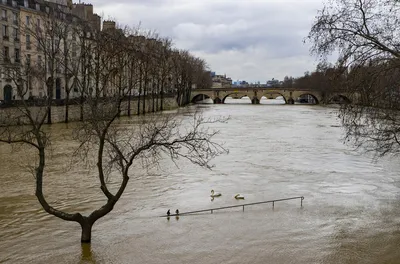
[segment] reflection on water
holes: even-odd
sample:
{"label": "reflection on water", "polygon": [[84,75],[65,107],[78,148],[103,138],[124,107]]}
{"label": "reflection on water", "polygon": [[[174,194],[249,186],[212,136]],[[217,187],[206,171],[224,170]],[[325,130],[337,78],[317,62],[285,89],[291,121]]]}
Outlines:
{"label": "reflection on water", "polygon": [[[400,226],[399,179],[400,165],[396,159],[385,159],[373,164],[371,157],[354,152],[342,143],[340,123],[335,117],[335,109],[316,106],[283,105],[279,106],[227,105],[201,105],[207,116],[232,116],[227,124],[214,124],[221,132],[219,139],[225,142],[231,154],[216,158],[214,171],[203,170],[186,163],[180,163],[178,169],[166,160],[162,171],[149,171],[133,170],[126,191],[111,213],[96,223],[93,229],[92,245],[80,245],[80,228],[78,224],[62,221],[43,212],[34,195],[33,175],[26,171],[27,165],[34,163],[30,152],[23,149],[12,149],[6,145],[0,145],[1,178],[0,193],[0,263],[13,263],[361,263],[400,263]],[[71,128],[59,123],[50,128],[54,137],[51,156],[44,181],[46,198],[56,207],[67,211],[88,213],[102,205],[105,201],[94,173],[81,166],[71,166],[71,156],[67,155],[76,145],[67,139]],[[298,200],[276,203],[274,208],[270,205],[250,206],[243,212],[241,208],[169,218],[159,217],[169,209],[181,212],[282,198],[292,196],[304,196],[303,207],[299,208]],[[211,201],[209,192],[213,189],[220,191],[222,196]],[[245,196],[245,201],[233,198],[237,192]],[[135,124],[128,119],[123,119],[123,125]],[[111,186],[120,179],[113,177]]]}
{"label": "reflection on water", "polygon": [[81,244],[81,259],[80,263],[88,263],[86,264],[92,263],[96,263],[96,260],[95,255],[92,251],[91,246],[91,244],[83,243],[85,244]]}
{"label": "reflection on water", "polygon": [[[227,97],[224,102],[226,104],[252,104],[251,100],[252,99],[248,97],[238,98]],[[277,104],[285,104],[285,102],[282,96],[280,96],[274,99],[268,99],[267,97],[263,96],[260,101],[260,104],[274,105]],[[212,99],[210,98],[197,102],[199,104],[212,104],[214,103]]]}

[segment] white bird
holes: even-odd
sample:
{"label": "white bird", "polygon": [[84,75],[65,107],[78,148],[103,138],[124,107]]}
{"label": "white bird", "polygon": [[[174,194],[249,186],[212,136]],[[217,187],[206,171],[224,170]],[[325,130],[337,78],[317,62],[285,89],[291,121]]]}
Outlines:
{"label": "white bird", "polygon": [[244,196],[240,195],[241,194],[237,194],[233,197],[236,199],[245,199]]}
{"label": "white bird", "polygon": [[222,195],[222,194],[217,192],[216,194],[213,189],[212,191],[211,189],[211,195],[210,196],[214,198],[214,197],[218,197]]}

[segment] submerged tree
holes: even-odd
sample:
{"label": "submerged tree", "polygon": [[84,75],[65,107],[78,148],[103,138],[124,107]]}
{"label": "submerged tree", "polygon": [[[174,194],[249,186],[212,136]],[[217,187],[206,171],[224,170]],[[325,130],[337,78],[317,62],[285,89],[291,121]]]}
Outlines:
{"label": "submerged tree", "polygon": [[[81,242],[90,242],[92,226],[97,220],[110,212],[123,194],[130,177],[134,177],[130,168],[135,164],[157,164],[160,159],[168,157],[174,161],[183,158],[201,167],[210,168],[210,160],[226,151],[223,146],[213,140],[218,132],[207,128],[207,124],[224,121],[224,119],[206,119],[196,113],[190,123],[178,114],[153,114],[134,125],[128,127],[118,123],[120,115],[125,113],[127,98],[130,115],[130,96],[138,91],[138,114],[149,112],[145,102],[152,98],[152,111],[163,109],[163,95],[166,90],[177,94],[179,105],[190,104],[190,93],[192,85],[201,81],[200,75],[205,73],[205,62],[195,58],[188,52],[184,52],[173,49],[170,40],[141,35],[137,31],[112,27],[101,30],[92,27],[90,21],[82,20],[67,11],[60,10],[58,6],[46,2],[44,11],[38,12],[39,18],[33,23],[22,24],[21,31],[25,37],[26,50],[23,55],[16,51],[15,62],[11,63],[7,49],[3,52],[4,60],[8,63],[5,74],[7,79],[13,82],[17,88],[18,107],[0,112],[0,143],[13,144],[24,144],[36,150],[37,162],[33,171],[36,181],[36,196],[45,211],[61,219],[79,223],[82,229]],[[64,212],[51,205],[43,194],[43,180],[45,176],[51,136],[44,128],[45,123],[51,124],[54,95],[61,99],[61,82],[63,78],[66,103],[79,94],[80,122],[73,134],[75,140],[79,142],[78,151],[83,159],[91,160],[95,163],[100,188],[106,199],[104,205],[87,216],[80,213]],[[107,184],[108,174],[121,176],[120,186],[116,192],[111,191]],[[28,99],[32,87],[38,87],[40,100]],[[69,109],[67,105],[65,109],[65,122],[68,122]]]}
{"label": "submerged tree", "polygon": [[[36,182],[36,197],[45,211],[63,220],[77,222],[82,228],[81,243],[89,243],[91,239],[92,227],[97,220],[111,212],[124,192],[130,178],[134,178],[131,168],[135,165],[158,164],[160,159],[169,158],[173,160],[186,159],[198,166],[211,169],[210,161],[215,157],[227,152],[223,146],[215,141],[215,136],[218,132],[206,127],[215,122],[223,122],[225,119],[207,119],[197,112],[190,121],[178,114],[154,114],[144,118],[137,117],[138,123],[128,126],[118,123],[124,101],[132,92],[133,87],[137,84],[143,84],[144,93],[156,93],[153,79],[159,78],[160,72],[149,68],[156,64],[154,50],[146,46],[141,46],[142,42],[130,43],[122,30],[106,30],[92,34],[84,31],[80,34],[79,56],[72,56],[72,49],[67,51],[72,57],[58,56],[65,49],[60,49],[59,35],[55,35],[54,42],[45,41],[49,39],[38,34],[36,38],[46,56],[44,60],[49,63],[26,63],[9,74],[18,86],[17,96],[20,100],[19,108],[0,112],[0,142],[10,144],[24,144],[36,150],[37,162],[33,171]],[[64,61],[64,73],[81,92],[81,121],[73,133],[73,138],[80,144],[75,153],[80,153],[82,159],[94,162],[100,188],[106,199],[105,204],[88,215],[63,211],[50,204],[43,192],[43,180],[45,176],[51,136],[44,127],[51,114],[52,94],[56,72],[59,61]],[[33,108],[25,97],[31,82],[46,82],[49,98]],[[115,193],[108,187],[108,175],[119,175],[121,180]],[[167,80],[172,71],[168,68],[169,57],[165,57],[166,72],[161,72],[161,81],[166,85]],[[187,78],[181,82],[184,93],[192,84],[187,73]],[[185,73],[190,69],[182,67],[181,72]],[[43,70],[50,62],[50,70]],[[134,40],[140,39],[148,42],[145,38],[130,38]],[[161,44],[153,40],[149,40],[156,44]],[[66,32],[61,32],[62,37]]]}
{"label": "submerged tree", "polygon": [[352,104],[346,104],[341,107],[340,112],[341,120],[346,132],[346,139],[367,151],[372,151],[380,155],[391,153],[400,153],[400,121],[399,117],[400,83],[399,75],[400,67],[400,22],[398,18],[400,14],[400,2],[393,0],[333,0],[327,2],[324,8],[319,12],[308,36],[312,44],[312,52],[321,56],[322,61],[332,53],[338,53],[337,67],[343,70],[341,84],[351,98]]}
{"label": "submerged tree", "polygon": [[[140,118],[137,124],[129,126],[119,124],[118,119],[121,101],[118,92],[114,97],[107,100],[101,99],[94,96],[88,99],[90,112],[84,122],[80,123],[73,133],[74,137],[79,143],[78,153],[85,159],[89,159],[94,156],[99,186],[106,199],[104,205],[87,215],[62,211],[49,204],[43,192],[43,179],[46,173],[47,155],[48,149],[52,136],[43,129],[48,111],[37,111],[33,114],[28,106],[21,107],[20,117],[24,120],[26,126],[15,126],[11,117],[1,114],[0,142],[11,144],[24,144],[36,150],[37,158],[37,164],[34,169],[34,174],[36,181],[36,197],[46,212],[63,220],[78,222],[82,228],[81,243],[90,243],[92,227],[97,220],[111,212],[124,192],[130,178],[134,178],[135,174],[130,170],[133,165],[138,163],[144,166],[151,164],[158,164],[159,160],[168,157],[174,161],[181,159],[186,159],[198,166],[211,169],[209,162],[215,157],[228,151],[213,139],[218,133],[207,126],[216,122],[223,122],[223,119],[207,119],[197,112],[190,121],[177,114],[155,114],[144,118]],[[110,190],[107,184],[107,180],[109,173],[118,174],[122,179],[115,193]]]}

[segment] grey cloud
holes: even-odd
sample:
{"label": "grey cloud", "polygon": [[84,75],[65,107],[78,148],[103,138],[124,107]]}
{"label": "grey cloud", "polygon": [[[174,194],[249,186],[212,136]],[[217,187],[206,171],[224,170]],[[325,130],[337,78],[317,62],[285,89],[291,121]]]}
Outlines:
{"label": "grey cloud", "polygon": [[[95,11],[111,17],[116,17],[121,24],[136,25],[141,21],[144,28],[155,29],[161,35],[171,37],[177,47],[189,50],[206,59],[213,70],[230,75],[235,79],[242,78],[262,81],[272,74],[277,78],[282,78],[286,75],[298,75],[307,70],[312,70],[315,63],[308,53],[308,46],[301,42],[307,34],[317,9],[321,7],[321,0],[302,1],[296,0],[291,1],[265,0],[190,0],[151,0],[143,1],[137,0],[131,1],[117,0],[110,2],[101,0],[94,3]],[[232,64],[237,64],[241,61],[245,61],[241,68]],[[269,69],[268,61],[274,64],[273,68]]]}

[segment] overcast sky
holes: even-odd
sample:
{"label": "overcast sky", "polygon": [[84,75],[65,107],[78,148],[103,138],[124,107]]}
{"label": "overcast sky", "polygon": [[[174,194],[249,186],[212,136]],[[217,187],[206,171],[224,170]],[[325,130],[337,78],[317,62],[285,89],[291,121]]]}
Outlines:
{"label": "overcast sky", "polygon": [[221,74],[225,74],[235,80],[259,81],[264,82],[273,78],[282,80],[286,75],[296,77],[303,75],[305,71],[313,71],[317,63],[315,58],[309,54],[309,44],[304,44],[303,41],[307,35],[317,11],[322,7],[322,0],[112,0],[92,0],[95,12],[106,19],[111,18],[116,19],[119,24],[133,26],[140,24],[142,28],[154,30],[162,36],[167,36],[171,38],[177,48],[189,50],[193,54],[206,60],[211,70]]}

